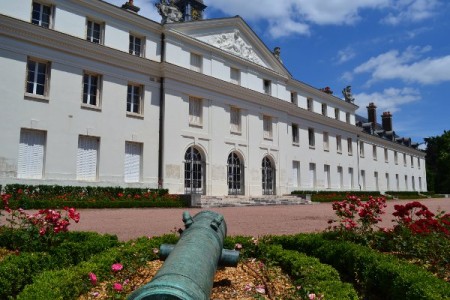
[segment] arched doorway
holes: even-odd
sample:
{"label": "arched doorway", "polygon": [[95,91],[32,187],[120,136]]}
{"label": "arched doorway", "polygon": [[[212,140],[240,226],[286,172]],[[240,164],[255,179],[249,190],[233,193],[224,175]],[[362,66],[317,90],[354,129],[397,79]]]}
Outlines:
{"label": "arched doorway", "polygon": [[185,153],[184,172],[184,178],[185,194],[204,194],[204,162],[200,151],[193,147],[189,147]]}
{"label": "arched doorway", "polygon": [[275,170],[274,165],[268,156],[267,156],[263,158],[262,163],[262,183],[263,195],[271,195],[275,194]]}
{"label": "arched doorway", "polygon": [[234,152],[229,154],[227,162],[227,167],[228,195],[240,195],[244,194],[244,184],[243,180],[244,178],[243,173],[244,169],[241,160],[237,154]]}

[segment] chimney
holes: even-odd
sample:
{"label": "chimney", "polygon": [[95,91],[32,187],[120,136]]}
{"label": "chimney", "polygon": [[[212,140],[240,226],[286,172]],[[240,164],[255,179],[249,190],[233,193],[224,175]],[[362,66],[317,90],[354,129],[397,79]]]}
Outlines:
{"label": "chimney", "polygon": [[138,13],[140,9],[139,7],[135,6],[133,2],[134,2],[134,0],[130,0],[126,2],[122,5],[122,9],[124,9],[130,11],[134,13]]}
{"label": "chimney", "polygon": [[392,121],[392,115],[389,111],[387,112],[383,112],[382,117],[382,126],[384,131],[391,131],[393,130]]}
{"label": "chimney", "polygon": [[376,126],[376,108],[377,108],[373,102],[369,103],[369,106],[366,107],[368,112],[368,122],[372,123],[372,129],[375,130]]}

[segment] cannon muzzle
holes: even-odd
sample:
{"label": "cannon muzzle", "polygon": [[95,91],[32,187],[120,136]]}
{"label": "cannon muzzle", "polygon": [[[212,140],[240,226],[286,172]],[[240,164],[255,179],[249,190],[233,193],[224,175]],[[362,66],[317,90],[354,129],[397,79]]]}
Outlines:
{"label": "cannon muzzle", "polygon": [[239,252],[234,250],[227,250],[223,249],[223,244],[227,230],[226,223],[222,215],[211,211],[201,211],[192,218],[187,211],[183,213],[183,219],[186,228],[182,233],[180,238],[176,245],[171,245],[163,244],[160,248],[160,257],[165,260],[164,264],[154,277],[151,282],[132,293],[128,299],[131,300],[170,299],[187,300],[209,300],[213,284],[214,276],[218,266],[236,266],[239,258]]}

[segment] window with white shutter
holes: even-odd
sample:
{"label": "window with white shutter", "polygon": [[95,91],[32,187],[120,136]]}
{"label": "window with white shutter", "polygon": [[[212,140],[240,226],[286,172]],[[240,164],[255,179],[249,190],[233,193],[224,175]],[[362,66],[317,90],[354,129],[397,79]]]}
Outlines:
{"label": "window with white shutter", "polygon": [[77,180],[93,181],[97,180],[99,141],[99,137],[79,136],[77,156]]}
{"label": "window with white shutter", "polygon": [[19,151],[17,173],[18,178],[40,179],[43,177],[46,135],[45,131],[22,129],[20,133],[20,138]]}
{"label": "window with white shutter", "polygon": [[201,126],[202,124],[202,99],[197,98],[193,97],[189,97],[189,123],[190,125]]}
{"label": "window with white shutter", "polygon": [[230,69],[230,79],[232,83],[240,85],[240,70],[232,67]]}
{"label": "window with white shutter", "polygon": [[142,150],[142,143],[126,142],[125,145],[125,154],[124,177],[124,181],[128,183],[135,182],[141,182],[141,172]]}
{"label": "window with white shutter", "polygon": [[190,60],[191,66],[191,70],[198,72],[202,72],[202,56],[194,53],[191,53]]}
{"label": "window with white shutter", "polygon": [[264,138],[267,139],[272,139],[273,136],[272,131],[272,117],[268,116],[263,116],[263,122]]}

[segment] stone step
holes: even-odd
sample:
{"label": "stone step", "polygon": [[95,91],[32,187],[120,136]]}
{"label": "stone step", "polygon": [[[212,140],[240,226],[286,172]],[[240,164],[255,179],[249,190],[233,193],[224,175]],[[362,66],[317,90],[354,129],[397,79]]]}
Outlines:
{"label": "stone step", "polygon": [[295,196],[260,196],[256,197],[236,196],[232,196],[228,195],[223,197],[213,196],[201,196],[198,202],[196,202],[195,207],[207,208],[222,207],[231,207],[254,206],[284,205],[298,205],[311,204],[311,201],[309,199],[305,199]]}

